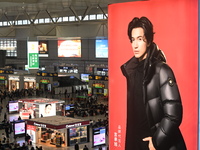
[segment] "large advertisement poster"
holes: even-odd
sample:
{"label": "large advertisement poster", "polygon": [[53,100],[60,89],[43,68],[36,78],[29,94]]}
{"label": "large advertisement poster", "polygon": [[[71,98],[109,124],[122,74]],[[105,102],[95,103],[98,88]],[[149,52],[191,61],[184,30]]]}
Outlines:
{"label": "large advertisement poster", "polygon": [[38,41],[38,47],[39,57],[48,57],[49,50],[48,45],[48,41],[45,41],[41,40],[43,41]]}
{"label": "large advertisement poster", "polygon": [[154,29],[154,41],[164,53],[167,59],[167,63],[172,69],[176,78],[181,98],[183,109],[183,116],[180,128],[188,150],[197,150],[197,142],[198,132],[197,128],[198,122],[198,0],[176,0],[178,1],[170,0],[161,1],[159,0],[152,0],[150,1],[143,1],[123,3],[113,4],[109,5],[108,11],[109,17],[108,22],[109,56],[109,131],[109,144],[110,150],[125,150],[125,141],[127,117],[127,82],[120,68],[123,64],[133,57],[133,52],[131,44],[127,34],[128,26],[129,22],[135,17],[139,17],[145,16],[152,22]]}
{"label": "large advertisement poster", "polygon": [[31,69],[38,69],[39,67],[39,63],[38,48],[38,42],[36,41],[28,41],[28,68]]}
{"label": "large advertisement poster", "polygon": [[41,116],[45,117],[50,116],[55,116],[56,114],[56,107],[55,103],[50,103],[46,104],[40,104],[39,107],[39,114],[40,118]]}
{"label": "large advertisement poster", "polygon": [[108,58],[108,40],[106,39],[100,39],[96,40],[96,44],[95,42],[96,46],[96,50],[95,48],[96,52],[96,58]]}
{"label": "large advertisement poster", "polygon": [[81,40],[58,40],[58,57],[81,57]]}
{"label": "large advertisement poster", "polygon": [[36,126],[28,125],[27,126],[27,134],[31,137],[30,140],[34,143],[36,143],[36,135],[35,137],[36,133]]}

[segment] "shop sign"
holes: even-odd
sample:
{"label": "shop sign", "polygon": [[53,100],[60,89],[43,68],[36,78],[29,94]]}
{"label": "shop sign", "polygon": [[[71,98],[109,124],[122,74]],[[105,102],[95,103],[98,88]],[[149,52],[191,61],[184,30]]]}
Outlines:
{"label": "shop sign", "polygon": [[14,74],[14,72],[15,71],[11,70],[0,69],[0,74]]}
{"label": "shop sign", "polygon": [[50,77],[58,77],[58,73],[51,73],[41,72],[37,72],[37,76]]}
{"label": "shop sign", "polygon": [[9,80],[19,80],[19,76],[9,76]]}
{"label": "shop sign", "polygon": [[82,125],[82,123],[75,123],[77,124],[67,125],[66,124],[66,128],[71,128],[78,127]]}
{"label": "shop sign", "polygon": [[89,80],[97,80],[108,81],[108,76],[104,76],[96,75],[89,75]]}
{"label": "shop sign", "polygon": [[24,81],[35,81],[35,77],[24,77]]}
{"label": "shop sign", "polygon": [[50,81],[47,79],[42,79],[41,78],[40,83],[46,84],[49,84]]}
{"label": "shop sign", "polygon": [[41,128],[46,128],[46,124],[41,124],[34,122],[34,126],[43,127]]}
{"label": "shop sign", "polygon": [[0,76],[0,80],[5,80],[7,78],[4,76]]}

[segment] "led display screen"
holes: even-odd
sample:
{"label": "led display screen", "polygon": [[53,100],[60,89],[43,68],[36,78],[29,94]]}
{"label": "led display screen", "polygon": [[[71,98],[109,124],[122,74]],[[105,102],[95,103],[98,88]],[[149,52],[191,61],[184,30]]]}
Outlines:
{"label": "led display screen", "polygon": [[97,146],[102,145],[106,143],[106,128],[104,127],[100,127],[98,128],[94,128],[93,131],[93,146]]}
{"label": "led display screen", "polygon": [[102,39],[100,40],[96,40],[96,58],[108,58],[108,40]]}
{"label": "led display screen", "polygon": [[9,120],[10,122],[17,121],[19,116],[19,114],[9,114]]}
{"label": "led display screen", "polygon": [[25,122],[16,122],[18,123],[14,123],[14,133],[16,137],[16,135],[25,134]]}
{"label": "led display screen", "polygon": [[89,82],[89,74],[81,74],[81,81],[85,82]]}
{"label": "led display screen", "polygon": [[39,57],[48,57],[49,50],[48,47],[48,41],[39,41],[38,43],[38,47]]}
{"label": "led display screen", "polygon": [[58,40],[58,57],[81,57],[81,40]]}
{"label": "led display screen", "polygon": [[19,102],[9,102],[9,113],[13,112],[17,112],[19,108],[18,103]]}

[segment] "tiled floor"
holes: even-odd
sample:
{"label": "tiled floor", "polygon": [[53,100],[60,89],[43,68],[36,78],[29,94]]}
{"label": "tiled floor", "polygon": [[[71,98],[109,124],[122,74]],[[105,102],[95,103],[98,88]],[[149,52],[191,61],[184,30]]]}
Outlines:
{"label": "tiled floor", "polygon": [[[33,147],[39,146],[38,147],[42,146],[43,148],[43,150],[53,150],[51,149],[56,150],[74,150],[74,146],[64,147],[58,147],[50,145],[49,146],[45,144],[34,144],[33,142]],[[85,146],[86,144],[89,149],[90,150],[98,150],[98,147],[94,147],[93,149],[92,144],[92,132],[90,132],[90,142],[82,144],[79,145],[80,150],[81,150],[84,148],[84,144]],[[90,119],[94,121],[97,121],[99,119],[105,119],[105,116],[103,115],[97,115],[99,116],[94,116],[84,117],[84,119],[85,120],[90,120]],[[5,107],[8,102],[8,100],[4,100],[2,104],[2,105],[4,108],[2,111],[1,115],[0,116],[0,121],[2,121],[4,117],[4,113],[6,112],[6,107]],[[18,143],[22,144],[24,142],[25,138],[23,137],[19,138],[17,138]],[[102,146],[103,150],[107,150],[107,148],[109,141],[107,136],[107,138],[106,145]],[[107,101],[102,100],[98,99],[98,103],[108,104],[107,103]],[[13,134],[10,135],[10,140],[11,142],[14,141]],[[0,130],[0,135],[3,135],[1,134],[6,132],[4,130]],[[81,118],[83,119],[82,117],[79,117],[75,116],[75,118]],[[61,99],[63,99],[62,96]],[[67,100],[66,103],[68,103]]]}

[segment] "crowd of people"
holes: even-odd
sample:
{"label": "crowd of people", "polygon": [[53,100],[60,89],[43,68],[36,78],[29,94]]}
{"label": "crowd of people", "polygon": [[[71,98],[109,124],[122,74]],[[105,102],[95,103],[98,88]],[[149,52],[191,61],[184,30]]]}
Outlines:
{"label": "crowd of people", "polygon": [[[33,147],[31,143],[31,146],[25,139],[25,142],[21,145],[15,141],[15,138],[11,143],[10,139],[14,137],[12,136],[13,130],[13,123],[9,121],[8,117],[9,113],[9,101],[11,101],[25,97],[29,96],[30,97],[34,95],[34,90],[30,89],[24,90],[26,89],[22,89],[22,90],[9,91],[5,90],[4,91],[0,90],[0,115],[2,119],[0,125],[0,130],[4,130],[5,134],[3,132],[0,138],[0,149],[3,150],[42,150],[42,147]],[[70,104],[74,104],[74,114],[79,117],[84,117],[95,116],[95,119],[98,119],[96,120],[90,120],[91,127],[93,128],[97,127],[104,126],[108,129],[108,105],[102,103],[97,100],[97,96],[92,96],[84,98],[71,98],[71,102],[69,99],[69,95],[68,98],[68,103]],[[102,115],[105,116],[105,119],[98,118],[98,115]],[[40,90],[38,93],[42,93]]]}
{"label": "crowd of people", "polygon": [[18,89],[10,91],[8,90],[1,90],[0,88],[0,102],[3,103],[1,102],[7,98],[10,100],[13,100],[19,98],[17,99],[29,96],[33,96],[34,94],[34,90],[31,88],[28,89],[22,89],[20,90]]}

